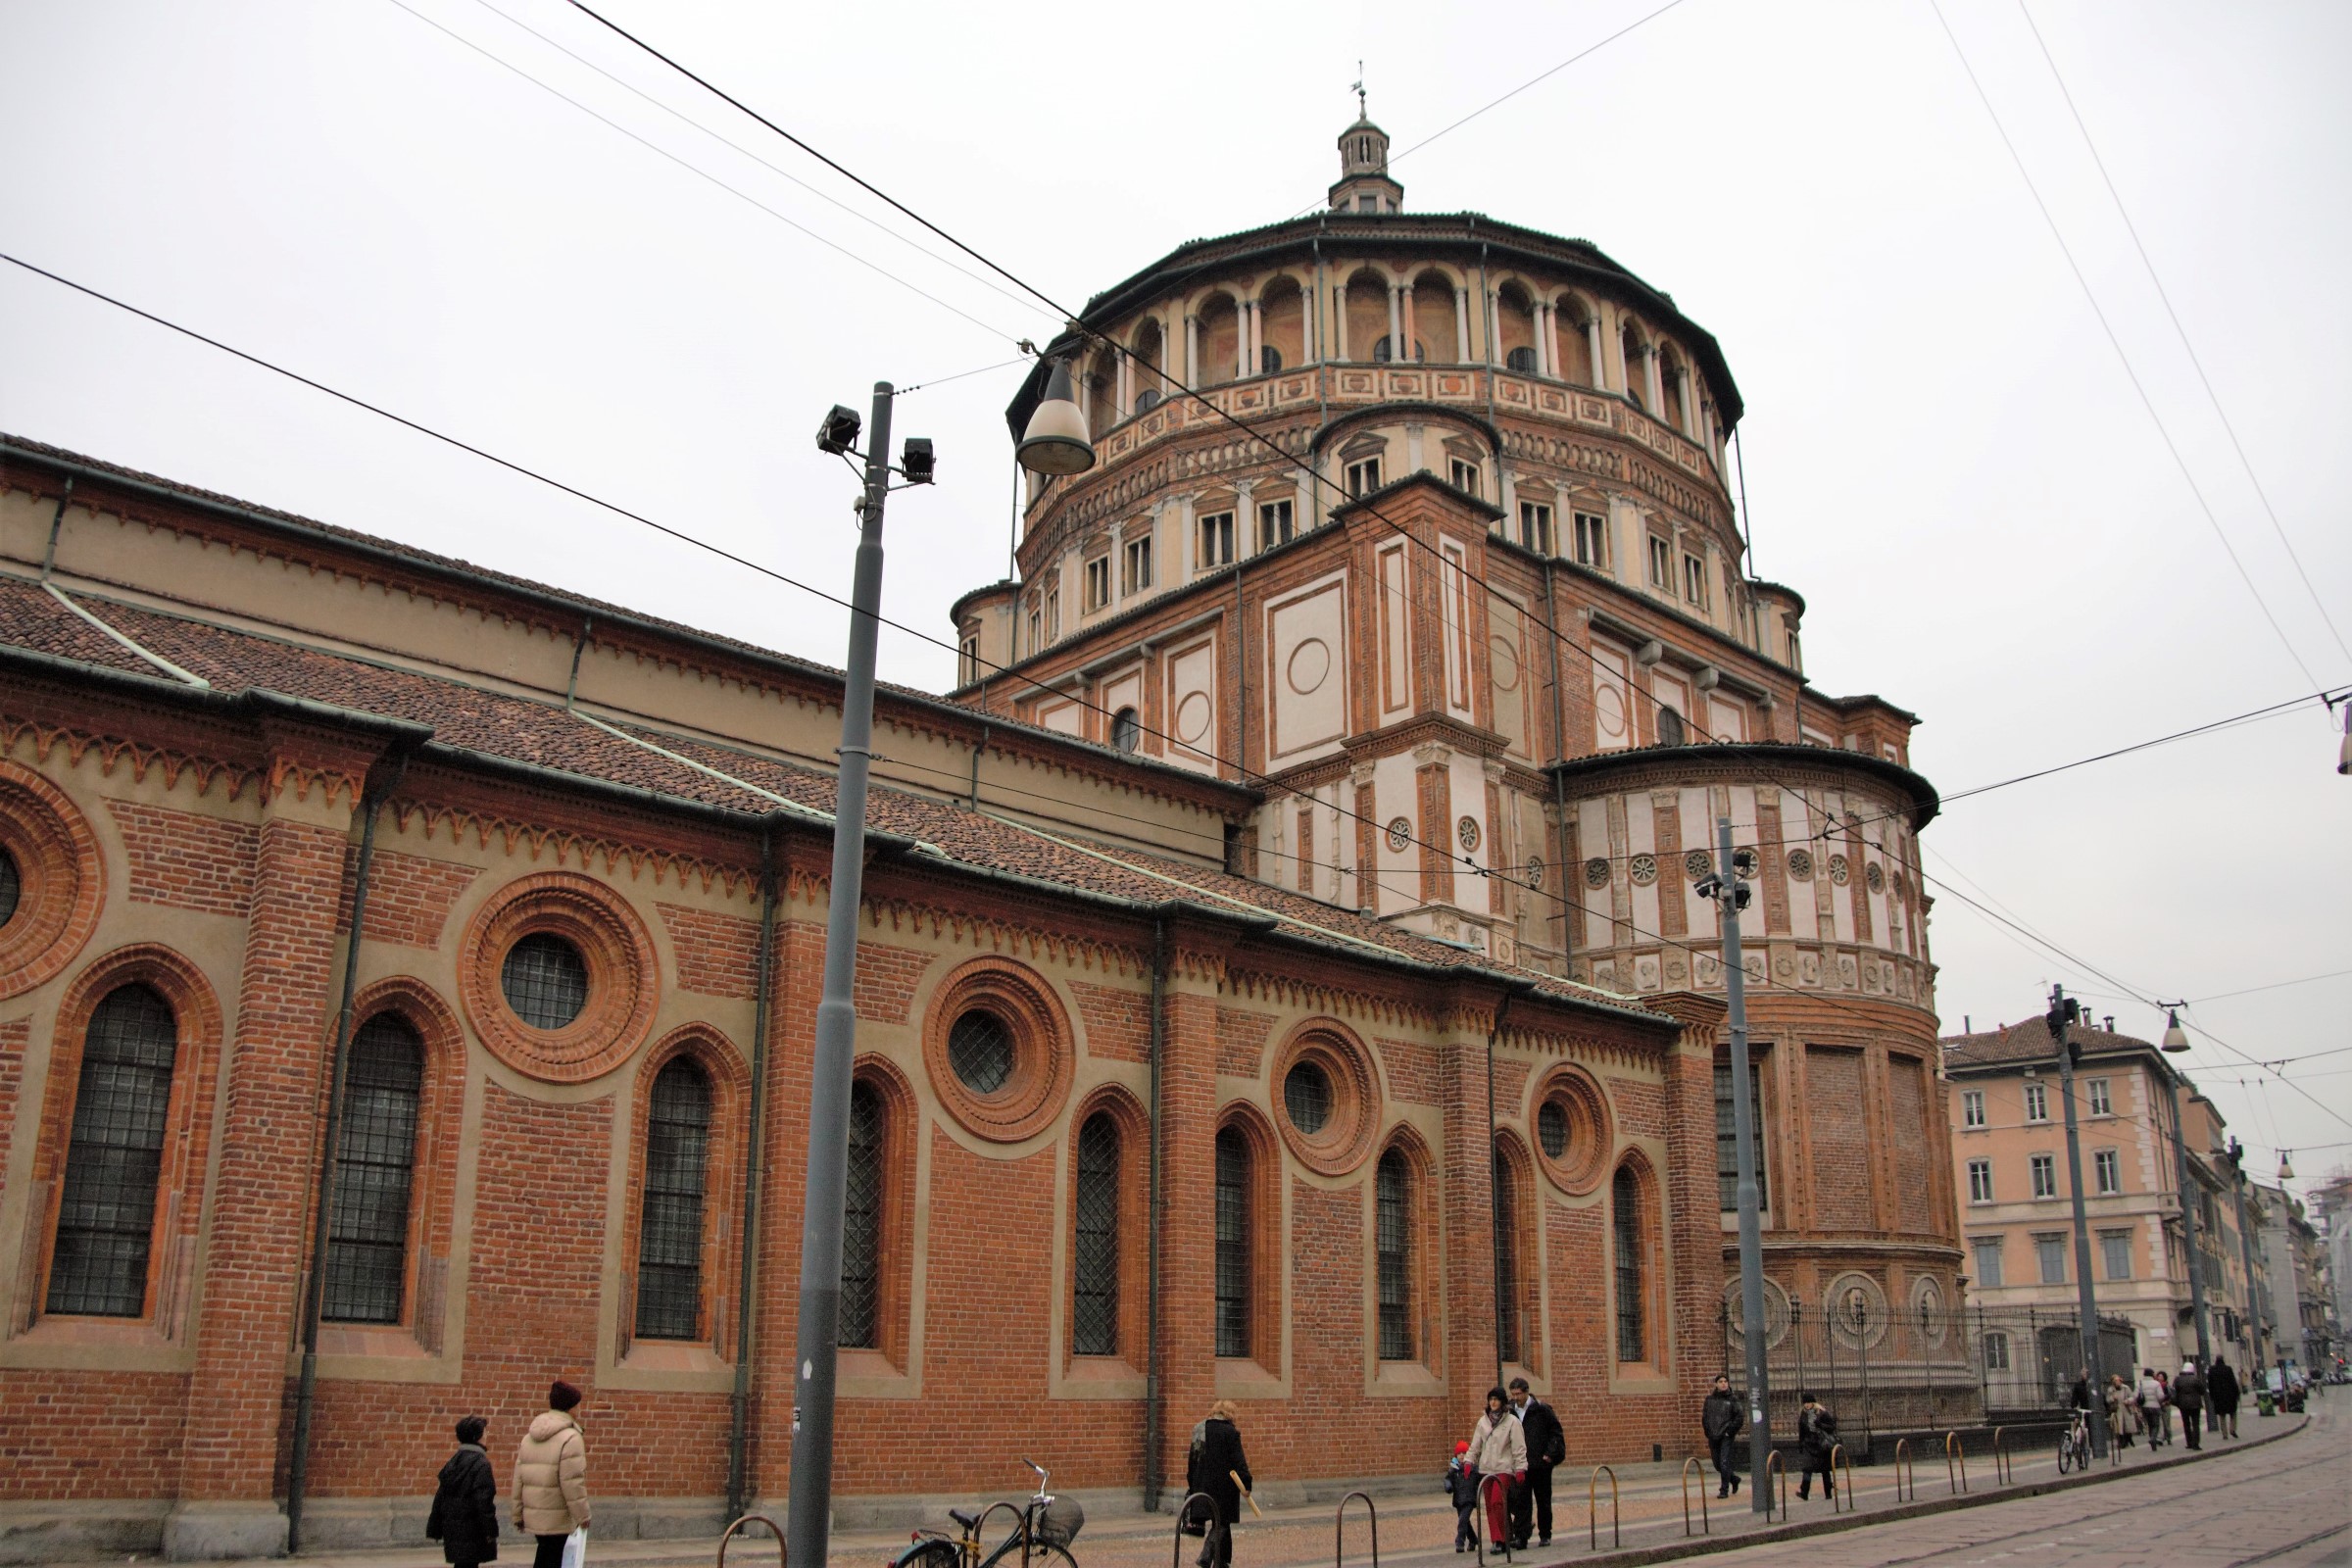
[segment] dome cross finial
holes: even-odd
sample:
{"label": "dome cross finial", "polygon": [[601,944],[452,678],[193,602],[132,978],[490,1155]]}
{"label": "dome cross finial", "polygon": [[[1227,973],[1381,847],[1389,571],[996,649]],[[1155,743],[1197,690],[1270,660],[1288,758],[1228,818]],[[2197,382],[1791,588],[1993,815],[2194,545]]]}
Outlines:
{"label": "dome cross finial", "polygon": [[1368,99],[1365,86],[1363,61],[1359,58],[1357,78],[1353,84],[1353,89],[1359,99],[1359,121],[1368,121]]}

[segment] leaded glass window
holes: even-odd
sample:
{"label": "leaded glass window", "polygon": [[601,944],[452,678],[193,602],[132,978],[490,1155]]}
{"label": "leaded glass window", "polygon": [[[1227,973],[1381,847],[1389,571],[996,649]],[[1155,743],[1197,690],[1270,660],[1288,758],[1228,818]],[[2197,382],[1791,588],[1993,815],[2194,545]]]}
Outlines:
{"label": "leaded glass window", "polygon": [[1518,1197],[1510,1168],[1499,1149],[1494,1156],[1493,1173],[1494,1206],[1498,1349],[1503,1359],[1522,1362],[1526,1359],[1521,1337],[1523,1317],[1520,1298],[1520,1261],[1518,1255]]}
{"label": "leaded glass window", "polygon": [[1251,1249],[1251,1160],[1249,1140],[1238,1128],[1220,1129],[1215,1141],[1215,1247],[1216,1352],[1219,1356],[1246,1357],[1252,1353],[1250,1327]]}
{"label": "leaded glass window", "polygon": [[647,1339],[691,1340],[698,1337],[702,1289],[705,1196],[711,1097],[710,1081],[698,1064],[681,1056],[664,1066],[654,1082],[649,1109],[640,1231],[636,1336]]}
{"label": "leaded glass window", "polygon": [[1620,1362],[1638,1362],[1645,1359],[1645,1332],[1643,1248],[1640,1180],[1630,1168],[1620,1168],[1612,1182],[1612,1218],[1614,1238],[1614,1271],[1617,1357]]}
{"label": "leaded glass window", "polygon": [[[1737,1150],[1736,1107],[1733,1096],[1733,1072],[1729,1062],[1718,1062],[1714,1069],[1716,1136],[1720,1208],[1726,1212],[1737,1210],[1739,1174]],[[1754,1139],[1758,1205],[1761,1210],[1770,1208],[1760,1084],[1760,1064],[1751,1060],[1749,1067],[1750,1121]]]}
{"label": "leaded glass window", "polygon": [[1079,1135],[1075,1203],[1074,1314],[1073,1351],[1078,1354],[1106,1355],[1117,1353],[1118,1279],[1119,1134],[1107,1112],[1089,1117]]}
{"label": "leaded glass window", "polygon": [[508,952],[501,968],[502,993],[517,1017],[532,1027],[550,1031],[562,1029],[576,1020],[587,1004],[589,977],[585,960],[576,946],[553,933],[539,932],[523,936]]}
{"label": "leaded glass window", "polygon": [[1330,1119],[1333,1099],[1331,1082],[1323,1068],[1314,1062],[1302,1060],[1293,1065],[1284,1079],[1284,1106],[1290,1121],[1301,1133],[1312,1136],[1322,1131]]}
{"label": "leaded glass window", "polygon": [[860,1080],[853,1086],[850,1109],[842,1252],[842,1278],[838,1343],[844,1348],[879,1348],[881,1232],[884,1219],[886,1130],[883,1098],[870,1082]]}
{"label": "leaded glass window", "polygon": [[1000,1091],[1011,1077],[1014,1064],[1014,1042],[1009,1027],[997,1014],[976,1007],[961,1014],[951,1028],[948,1050],[950,1064],[957,1079],[974,1094],[989,1095]]}
{"label": "leaded glass window", "polygon": [[1380,1359],[1406,1360],[1414,1358],[1410,1292],[1410,1171],[1404,1154],[1393,1149],[1383,1155],[1376,1172],[1376,1249]]}
{"label": "leaded glass window", "polygon": [[0,848],[0,927],[5,927],[16,911],[22,898],[22,881],[20,868],[12,855],[4,848]]}
{"label": "leaded glass window", "polygon": [[138,1317],[145,1308],[149,1259],[176,1049],[176,1020],[168,1003],[148,986],[128,985],[111,992],[94,1008],[86,1033],[60,1203],[46,1308],[51,1313]]}
{"label": "leaded glass window", "polygon": [[327,1320],[380,1323],[400,1322],[406,1270],[415,1148],[422,1082],[423,1045],[414,1028],[397,1014],[386,1012],[370,1017],[352,1037],[340,1120],[322,1310]]}

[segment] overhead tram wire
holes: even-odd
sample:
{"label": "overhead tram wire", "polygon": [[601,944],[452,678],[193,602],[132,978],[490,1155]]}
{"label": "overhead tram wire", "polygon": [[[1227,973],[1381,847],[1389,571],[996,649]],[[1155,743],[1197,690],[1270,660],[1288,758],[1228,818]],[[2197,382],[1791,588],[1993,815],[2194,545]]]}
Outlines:
{"label": "overhead tram wire", "polygon": [[2352,650],[2317,591],[2267,492],[2194,347],[2048,46],[2024,0],[2019,0],[2020,9],[2110,196],[2206,394],[2283,549],[2341,653],[2352,661]]}
{"label": "overhead tram wire", "polygon": [[2322,685],[2291,641],[2235,550],[2136,370],[2012,138],[1936,0],[1927,0],[1972,86],[1986,113],[2140,402],[2174,461],[2206,521],[2265,618],[2310,685]]}
{"label": "overhead tram wire", "polygon": [[632,141],[844,257],[994,335],[1011,343],[1027,341],[1022,335],[986,320],[798,221],[784,213],[545,81],[419,11],[406,0],[387,0],[391,4],[471,51]]}

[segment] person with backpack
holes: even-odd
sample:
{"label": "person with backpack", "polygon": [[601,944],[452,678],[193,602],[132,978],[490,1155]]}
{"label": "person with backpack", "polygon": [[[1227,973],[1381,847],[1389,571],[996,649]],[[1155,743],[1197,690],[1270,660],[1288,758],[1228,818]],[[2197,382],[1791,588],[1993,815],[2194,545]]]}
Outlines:
{"label": "person with backpack", "polygon": [[1554,1469],[1566,1459],[1564,1428],[1550,1405],[1533,1398],[1528,1378],[1517,1376],[1510,1383],[1512,1408],[1521,1425],[1528,1457],[1527,1479],[1513,1491],[1511,1508],[1514,1549],[1525,1549],[1532,1534],[1537,1544],[1549,1544],[1553,1513],[1552,1478]]}

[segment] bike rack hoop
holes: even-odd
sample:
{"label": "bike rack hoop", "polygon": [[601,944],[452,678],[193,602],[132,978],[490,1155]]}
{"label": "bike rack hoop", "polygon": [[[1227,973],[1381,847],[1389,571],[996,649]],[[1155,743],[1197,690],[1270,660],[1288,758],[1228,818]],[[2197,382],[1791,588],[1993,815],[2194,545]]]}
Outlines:
{"label": "bike rack hoop", "polygon": [[717,1568],[724,1568],[728,1548],[734,1537],[748,1525],[756,1524],[765,1527],[774,1538],[778,1550],[780,1567],[785,1563],[787,1551],[785,1535],[781,1527],[769,1517],[760,1514],[746,1514],[733,1521],[722,1536],[717,1552]]}
{"label": "bike rack hoop", "polygon": [[2007,1453],[2004,1445],[2005,1427],[1995,1427],[1992,1436],[1992,1446],[1996,1484],[2006,1485],[2014,1483],[2013,1456]]}
{"label": "bike rack hoop", "polygon": [[1377,1511],[1373,1498],[1363,1491],[1353,1491],[1342,1497],[1335,1511],[1335,1568],[1343,1568],[1344,1562],[1343,1552],[1345,1518],[1348,1502],[1361,1500],[1370,1528],[1372,1549],[1371,1568],[1378,1568],[1379,1558]]}
{"label": "bike rack hoop", "polygon": [[[1893,1464],[1897,1502],[1908,1500],[1917,1501],[1915,1465],[1909,1455],[1907,1438],[1898,1438],[1894,1449]],[[1909,1478],[1908,1496],[1905,1492],[1905,1478],[1907,1474]]]}
{"label": "bike rack hoop", "polygon": [[1186,1534],[1184,1527],[1187,1520],[1193,1517],[1193,1506],[1196,1500],[1205,1507],[1207,1519],[1206,1531],[1218,1529],[1221,1513],[1214,1498],[1204,1494],[1193,1492],[1185,1495],[1176,1511],[1171,1552],[1171,1568],[1181,1568],[1181,1560]]}
{"label": "bike rack hoop", "polygon": [[1596,1506],[1597,1482],[1600,1475],[1606,1471],[1611,1482],[1613,1549],[1621,1545],[1618,1482],[1612,1466],[1605,1463],[1593,1466],[1589,1483],[1589,1525],[1590,1546],[1597,1550],[1597,1529]]}
{"label": "bike rack hoop", "polygon": [[1690,1537],[1690,1494],[1689,1482],[1691,1471],[1695,1468],[1699,1468],[1701,1483],[1699,1494],[1702,1534],[1712,1535],[1709,1521],[1706,1495],[1704,1492],[1704,1472],[1695,1456],[1685,1459],[1681,1474],[1683,1512],[1686,1538]]}
{"label": "bike rack hoop", "polygon": [[[1947,1465],[1947,1482],[1953,1494],[1965,1494],[1968,1490],[1965,1463],[1965,1446],[1957,1430],[1948,1430],[1945,1439],[1945,1449]],[[1957,1473],[1953,1472],[1955,1459],[1957,1459]]]}
{"label": "bike rack hoop", "polygon": [[1836,1482],[1838,1469],[1842,1465],[1845,1477],[1845,1501],[1840,1507],[1835,1493],[1832,1497],[1834,1513],[1854,1511],[1857,1506],[1853,1492],[1852,1467],[1846,1448],[1842,1444],[1834,1444],[1825,1477],[1825,1483],[1832,1484]]}
{"label": "bike rack hoop", "polygon": [[[1768,1454],[1762,1479],[1767,1502],[1767,1524],[1771,1522],[1776,1494],[1782,1522],[1788,1522],[1786,1484],[1787,1476],[1785,1456],[1780,1449],[1774,1448]],[[1775,1485],[1777,1476],[1777,1494]]]}

